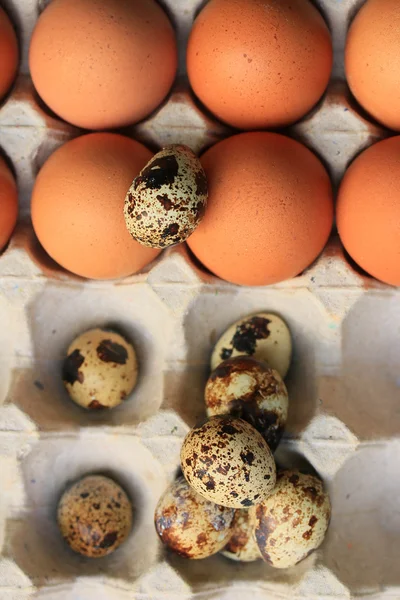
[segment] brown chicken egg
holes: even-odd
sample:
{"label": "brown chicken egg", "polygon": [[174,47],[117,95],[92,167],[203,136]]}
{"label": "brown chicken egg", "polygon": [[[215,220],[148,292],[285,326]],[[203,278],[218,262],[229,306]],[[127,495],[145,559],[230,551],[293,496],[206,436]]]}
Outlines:
{"label": "brown chicken egg", "polygon": [[111,279],[124,277],[137,272],[159,255],[159,250],[144,247],[134,240],[126,229],[123,212],[125,196],[132,181],[152,155],[142,144],[123,136],[109,133],[94,133],[77,138],[67,143],[53,153],[39,172],[33,190],[31,208],[33,227],[40,242],[49,255],[64,268],[83,277],[97,279]]}
{"label": "brown chicken egg", "polygon": [[210,0],[199,14],[192,29],[187,50],[187,68],[191,85],[195,93],[208,109],[224,122],[241,129],[258,129],[282,126],[298,120],[316,104],[324,92],[329,82],[333,57],[331,37],[328,28],[319,12],[310,0]]}
{"label": "brown chicken egg", "polygon": [[16,224],[18,215],[18,194],[15,180],[5,161],[0,156],[0,252],[8,242]]}
{"label": "brown chicken egg", "polygon": [[400,231],[399,227],[400,217],[400,135],[377,143],[360,154],[349,167],[340,186],[337,205],[337,224],[340,237],[347,251],[357,264],[375,278],[395,286],[400,286]]}
{"label": "brown chicken egg", "polygon": [[203,497],[222,506],[234,508],[247,508],[265,499],[272,491],[275,485],[276,469],[274,459],[268,446],[261,434],[245,421],[225,415],[212,417],[203,424],[193,428],[184,439],[181,451],[181,467],[186,480]]}
{"label": "brown chicken egg", "polygon": [[35,86],[42,99],[58,116],[80,127],[90,129],[114,129],[139,121],[149,114],[161,103],[168,93],[174,80],[177,68],[177,49],[174,31],[168,17],[156,0],[60,0],[53,0],[45,9],[39,18],[32,36],[29,59],[31,75]]}
{"label": "brown chicken egg", "polygon": [[16,33],[9,18],[1,6],[0,7],[0,100],[4,97],[9,90],[16,76],[18,64],[18,45]]}
{"label": "brown chicken egg", "polygon": [[68,488],[59,501],[57,517],[59,527],[62,535],[73,551],[91,558],[97,558],[105,556],[117,549],[126,539],[132,527],[132,505],[125,492],[117,483],[108,477],[100,475],[90,475],[84,477]]}
{"label": "brown chicken egg", "polygon": [[399,27],[400,21],[400,5],[398,0],[367,0],[361,7],[350,27],[347,39],[345,53],[345,65],[347,81],[352,92],[362,107],[385,126],[400,131],[400,114],[399,110],[400,94],[400,63],[399,59],[400,49]]}
{"label": "brown chicken egg", "polygon": [[322,482],[315,476],[307,475],[294,471],[278,472],[276,486],[272,494],[255,508],[256,518],[255,537],[263,558],[270,565],[277,568],[290,568],[305,558],[322,544],[329,524],[331,513],[331,507],[329,497],[323,488]]}
{"label": "brown chicken egg", "polygon": [[315,260],[327,242],[333,224],[333,205],[331,183],[325,168],[313,153],[301,144],[285,136],[264,132],[252,132],[233,136],[218,143],[206,152],[201,159],[208,180],[209,192],[207,211],[202,221],[187,242],[191,250],[204,266],[221,278],[236,284],[256,286],[272,284],[298,275]]}
{"label": "brown chicken egg", "polygon": [[248,509],[237,509],[231,526],[231,530],[232,534],[229,541],[221,553],[232,560],[243,562],[251,562],[262,558],[260,551],[255,538],[255,527],[256,523],[255,506]]}
{"label": "brown chicken egg", "polygon": [[213,503],[205,499],[189,486],[184,477],[180,478],[173,482],[160,499],[155,511],[155,524],[156,530],[162,542],[171,550],[182,557],[192,559],[203,559],[216,553],[224,547],[232,533],[230,528],[234,515],[234,510]]}
{"label": "brown chicken egg", "polygon": [[207,382],[205,390],[205,403],[208,416],[228,414],[245,420],[261,433],[272,451],[276,449],[282,436],[287,419],[288,411],[288,395],[286,387],[279,373],[264,363],[247,356],[239,356],[224,361],[212,372]]}

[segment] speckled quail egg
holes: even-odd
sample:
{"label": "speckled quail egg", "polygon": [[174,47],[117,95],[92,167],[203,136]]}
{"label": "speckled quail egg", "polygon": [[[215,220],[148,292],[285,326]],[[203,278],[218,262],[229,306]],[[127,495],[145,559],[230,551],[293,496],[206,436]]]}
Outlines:
{"label": "speckled quail egg", "polygon": [[267,313],[258,313],[237,321],[224,332],[216,344],[211,357],[211,368],[212,372],[223,360],[241,355],[247,355],[264,362],[279,372],[284,379],[290,366],[292,351],[292,341],[290,332],[286,323],[278,315]]}
{"label": "speckled quail egg", "polygon": [[208,188],[205,172],[199,160],[189,147],[182,145],[171,145],[166,147],[153,157],[132,183],[125,200],[124,215],[127,228],[133,238],[143,245],[155,248],[162,248],[183,242],[192,234],[204,215],[208,196]]}
{"label": "speckled quail egg", "polygon": [[323,487],[322,483],[316,476],[303,474],[297,471],[284,471],[278,473],[276,487],[272,494],[256,507],[256,519],[255,536],[263,558],[267,563],[277,568],[285,568],[292,567],[308,556],[319,547],[323,540],[329,524],[331,513],[331,507],[329,498]]}
{"label": "speckled quail egg", "polygon": [[126,539],[132,527],[132,506],[125,492],[116,482],[109,478],[101,475],[90,475],[82,478],[66,490],[59,501],[57,518],[59,527],[62,535],[72,550],[85,556],[95,558],[106,556],[118,548]]}
{"label": "speckled quail egg", "polygon": [[286,387],[279,373],[264,363],[247,356],[238,356],[231,359],[227,359],[216,368],[208,379],[205,390],[205,402],[208,416],[227,414],[244,419],[262,434],[271,450],[275,450],[281,438],[287,420],[288,408],[288,395]]}
{"label": "speckled quail egg", "polygon": [[248,509],[237,509],[231,526],[231,530],[232,534],[230,539],[221,553],[226,557],[236,561],[247,562],[251,562],[262,558],[261,554],[255,539],[255,506]]}
{"label": "speckled quail egg", "polygon": [[268,446],[261,434],[244,420],[225,415],[212,417],[202,424],[193,428],[184,439],[181,451],[181,467],[186,480],[197,492],[207,499],[220,505],[235,508],[249,507],[267,498],[274,488],[276,477],[276,469],[274,459]]}
{"label": "speckled quail egg", "polygon": [[69,347],[63,365],[62,377],[66,388],[72,400],[77,404],[88,409],[94,409],[111,408],[117,406],[131,393],[137,382],[138,369],[136,356],[133,346],[129,343],[118,333],[98,328],[87,331],[75,339]]}
{"label": "speckled quail egg", "polygon": [[155,512],[155,524],[156,530],[162,542],[170,549],[182,557],[193,559],[203,559],[216,553],[224,547],[231,534],[231,526],[235,510],[220,506],[205,499],[189,486],[184,477],[180,477],[170,485],[158,502]]}

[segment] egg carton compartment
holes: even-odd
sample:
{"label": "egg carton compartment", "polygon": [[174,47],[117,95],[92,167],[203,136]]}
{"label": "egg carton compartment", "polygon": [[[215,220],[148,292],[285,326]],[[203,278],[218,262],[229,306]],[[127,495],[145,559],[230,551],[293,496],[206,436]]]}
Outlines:
{"label": "egg carton compartment", "polygon": [[[54,585],[67,581],[72,582],[74,578],[88,576],[134,582],[156,562],[159,551],[158,540],[153,531],[153,517],[155,505],[166,484],[162,466],[140,442],[136,437],[121,436],[83,432],[78,436],[48,437],[33,444],[28,454],[21,462],[21,473],[27,501],[20,507],[9,507],[5,528],[3,555],[13,561],[35,588],[48,584]],[[133,505],[133,528],[127,540],[112,554],[101,559],[91,560],[76,554],[66,545],[59,532],[56,520],[57,503],[61,495],[68,486],[84,475],[93,473],[103,474],[113,478],[125,489]]]}
{"label": "egg carton compartment", "polygon": [[[12,91],[0,108],[0,145],[13,164],[17,175],[20,195],[20,217],[25,234],[22,246],[19,226],[14,235],[18,249],[29,256],[24,265],[25,275],[30,276],[37,272],[46,277],[73,281],[77,278],[54,263],[40,247],[32,231],[29,219],[31,189],[38,170],[53,151],[71,138],[87,133],[60,120],[40,100],[29,77],[28,54],[30,36],[39,15],[49,0],[4,0],[3,4],[13,19],[19,34],[21,50],[21,73]],[[373,143],[388,136],[390,132],[373,122],[352,98],[344,80],[343,53],[348,25],[364,0],[344,0],[333,3],[326,0],[314,0],[316,5],[324,16],[331,30],[334,49],[334,64],[331,82],[322,100],[304,119],[282,132],[299,140],[315,151],[328,168],[336,189],[347,166],[358,153]],[[204,0],[162,0],[162,4],[174,24],[179,45],[179,71],[174,85],[168,97],[156,111],[142,122],[119,131],[142,142],[154,151],[169,143],[186,143],[196,152],[200,153],[218,141],[238,132],[219,121],[193,96],[185,72],[185,53],[186,43],[194,18],[205,4]],[[11,270],[9,265],[19,261],[12,251],[15,247],[12,242],[10,248],[0,256],[0,273]],[[127,279],[131,281],[141,281],[162,258],[159,258],[142,273]],[[345,260],[350,280],[356,271],[352,262]],[[312,267],[324,269],[323,261],[321,256]],[[327,245],[328,252],[336,244],[331,240]]]}
{"label": "egg carton compartment", "polygon": [[[21,309],[20,319],[25,319],[29,341],[13,372],[6,402],[14,404],[32,420],[38,428],[45,430],[68,430],[89,426],[132,426],[156,413],[163,400],[163,372],[171,331],[170,321],[167,309],[148,285],[123,286],[88,288],[83,285],[69,286],[58,286],[50,284],[37,289],[30,303]],[[83,409],[71,401],[62,381],[62,364],[67,355],[67,349],[73,339],[85,331],[97,327],[115,330],[133,344],[137,355],[139,375],[137,385],[131,394],[116,409],[93,411]]]}

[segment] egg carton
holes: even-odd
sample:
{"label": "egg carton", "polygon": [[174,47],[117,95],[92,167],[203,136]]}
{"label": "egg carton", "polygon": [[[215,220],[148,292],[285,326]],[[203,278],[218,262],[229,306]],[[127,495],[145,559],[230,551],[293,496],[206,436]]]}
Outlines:
{"label": "egg carton", "polygon": [[[301,599],[399,598],[400,578],[396,558],[400,551],[399,480],[396,462],[400,448],[399,371],[400,341],[400,292],[371,278],[350,262],[335,232],[317,262],[295,279],[264,288],[236,287],[209,274],[193,258],[185,245],[169,249],[139,274],[114,282],[88,281],[68,273],[53,262],[36,241],[29,218],[32,184],[41,165],[57,147],[84,132],[58,120],[40,101],[30,81],[27,61],[29,40],[38,15],[47,3],[41,0],[3,0],[18,30],[22,54],[20,74],[11,92],[0,107],[0,145],[15,169],[19,187],[20,219],[9,245],[0,257],[0,567],[0,600],[71,600],[180,599],[229,600]],[[310,463],[324,479],[332,498],[333,514],[328,536],[320,550],[291,570],[275,570],[261,562],[238,565],[218,555],[202,561],[186,561],[163,550],[153,528],[153,512],[159,496],[178,471],[181,442],[187,431],[204,413],[203,393],[213,344],[229,325],[247,314],[263,311],[279,312],[288,323],[293,337],[294,356],[287,380],[290,398],[289,423],[276,457],[283,467]],[[350,95],[344,79],[343,52],[348,24],[363,0],[317,0],[317,4],[331,28],[335,53],[333,76],[323,100],[304,120],[284,131],[313,149],[328,167],[335,187],[355,154],[391,133],[369,120]],[[133,397],[109,413],[87,413],[69,401],[59,374],[68,343],[86,328],[117,325],[135,344],[141,373]],[[114,555],[93,561],[73,554],[60,538],[55,521],[57,500],[68,482],[90,472],[110,474],[124,486],[134,502],[134,528],[128,540]],[[199,0],[163,0],[176,29],[181,52],[178,78],[166,102],[144,122],[121,131],[155,150],[169,143],[186,143],[197,152],[236,132],[213,118],[191,94],[185,74],[184,48],[194,17],[204,3]]]}

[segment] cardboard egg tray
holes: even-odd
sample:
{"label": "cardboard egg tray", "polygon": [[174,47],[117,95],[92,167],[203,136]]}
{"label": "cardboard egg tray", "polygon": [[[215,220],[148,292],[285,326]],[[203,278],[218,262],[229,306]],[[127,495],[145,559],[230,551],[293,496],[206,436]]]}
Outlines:
{"label": "cardboard egg tray", "polygon": [[[140,274],[115,282],[85,281],[62,270],[41,249],[33,233],[29,215],[31,189],[39,168],[55,148],[84,132],[58,120],[40,101],[30,81],[27,58],[29,39],[38,15],[47,3],[40,0],[6,0],[2,2],[17,26],[22,51],[21,68],[16,84],[0,108],[0,145],[14,166],[19,185],[20,219],[12,240],[0,258],[0,600],[104,600],[134,600],[189,599],[219,600],[400,598],[400,513],[398,503],[400,479],[397,463],[400,449],[400,291],[373,280],[350,262],[334,232],[319,260],[297,278],[274,286],[259,288],[236,287],[211,276],[193,260],[185,245],[168,250]],[[280,464],[294,466],[307,461],[323,476],[332,498],[333,514],[328,536],[320,550],[295,568],[284,571],[274,570],[263,563],[236,564],[218,555],[202,561],[188,561],[164,552],[153,529],[153,511],[158,498],[178,470],[180,445],[187,430],[204,414],[203,393],[212,348],[219,335],[236,319],[256,311],[275,311],[287,320],[293,336],[294,358],[287,380],[290,398],[289,424],[277,456]],[[348,25],[362,0],[317,0],[331,29],[335,48],[333,76],[326,95],[309,116],[285,132],[311,147],[329,168],[335,188],[355,154],[391,133],[369,120],[350,95],[344,79],[343,51]],[[81,410],[68,399],[60,378],[60,364],[70,341],[82,331],[96,325],[117,325],[134,341],[140,364],[140,381],[132,397],[112,412],[92,414]],[[67,483],[88,472],[110,473],[125,487],[135,506],[134,528],[128,540],[117,552],[103,559],[91,560],[74,555],[59,536],[55,520],[56,503]],[[123,131],[155,150],[169,143],[186,143],[198,153],[234,131],[214,119],[191,94],[185,75],[184,56],[187,36],[202,0],[163,0],[177,30],[181,52],[180,74],[168,99],[150,118]]]}

